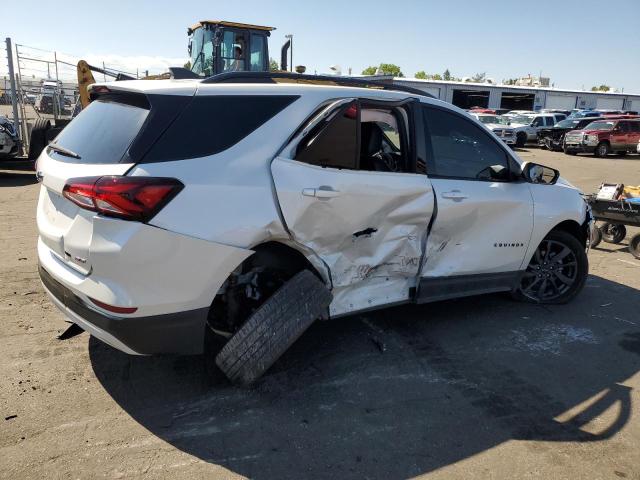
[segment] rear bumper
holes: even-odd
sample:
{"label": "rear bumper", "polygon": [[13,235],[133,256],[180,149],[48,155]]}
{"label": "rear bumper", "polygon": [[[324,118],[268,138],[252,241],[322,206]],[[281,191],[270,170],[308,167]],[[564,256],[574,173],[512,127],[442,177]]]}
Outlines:
{"label": "rear bumper", "polygon": [[153,354],[166,353],[201,354],[204,343],[204,331],[208,308],[167,314],[141,317],[118,317],[106,315],[92,308],[69,288],[58,281],[43,267],[39,265],[39,272],[42,284],[54,303],[69,319],[94,336],[115,348],[129,354]]}

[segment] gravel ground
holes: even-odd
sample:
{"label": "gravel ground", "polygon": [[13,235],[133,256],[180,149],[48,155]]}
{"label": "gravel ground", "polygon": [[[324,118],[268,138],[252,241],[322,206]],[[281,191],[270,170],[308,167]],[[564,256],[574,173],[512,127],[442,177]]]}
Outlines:
{"label": "gravel ground", "polygon": [[[492,478],[640,478],[640,263],[626,251],[626,244],[606,244],[590,253],[591,273],[583,293],[569,305],[552,307],[518,304],[500,294],[427,305],[398,307],[334,321],[316,323],[251,391],[207,381],[199,357],[129,357],[83,334],[62,342],[56,338],[68,325],[44,295],[37,274],[35,208],[38,190],[31,172],[22,172],[18,163],[0,165],[0,346],[0,478],[309,478]],[[640,184],[640,156],[600,159],[527,149],[520,152],[521,157],[560,168],[564,176],[588,193],[604,180]]]}

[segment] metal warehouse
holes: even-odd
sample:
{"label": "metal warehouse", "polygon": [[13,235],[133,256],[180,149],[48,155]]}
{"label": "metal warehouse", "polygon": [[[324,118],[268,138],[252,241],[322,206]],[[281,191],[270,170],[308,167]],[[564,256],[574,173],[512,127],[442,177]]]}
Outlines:
{"label": "metal warehouse", "polygon": [[[435,97],[453,104],[464,109],[475,107],[490,108],[501,108],[513,110],[526,110],[555,109],[570,110],[576,108],[584,109],[631,110],[640,110],[640,94],[597,92],[577,90],[568,90],[546,87],[519,86],[447,81],[420,80],[413,78],[393,78],[394,83],[413,87],[431,94]],[[380,78],[391,79],[388,77],[376,77]]]}

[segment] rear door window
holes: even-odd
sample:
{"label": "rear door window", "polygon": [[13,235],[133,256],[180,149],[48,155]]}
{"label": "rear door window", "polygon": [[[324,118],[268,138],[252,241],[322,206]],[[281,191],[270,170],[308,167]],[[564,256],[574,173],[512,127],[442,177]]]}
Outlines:
{"label": "rear door window", "polygon": [[149,112],[148,108],[110,101],[95,100],[81,112],[79,116],[66,126],[55,140],[56,144],[68,150],[77,154],[80,158],[65,155],[52,149],[48,149],[49,155],[58,160],[70,163],[108,164],[119,163],[127,151],[130,145],[139,132],[146,119]]}

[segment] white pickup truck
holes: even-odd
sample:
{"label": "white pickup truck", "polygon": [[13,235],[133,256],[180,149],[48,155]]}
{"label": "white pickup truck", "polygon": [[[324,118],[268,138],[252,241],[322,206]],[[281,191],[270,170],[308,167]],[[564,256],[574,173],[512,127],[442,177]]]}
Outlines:
{"label": "white pickup truck", "polygon": [[558,113],[549,113],[543,114],[539,113],[525,114],[513,114],[509,113],[504,116],[509,118],[511,125],[515,132],[516,138],[516,147],[523,147],[527,142],[536,142],[539,129],[553,127],[556,123],[566,118],[566,115]]}

